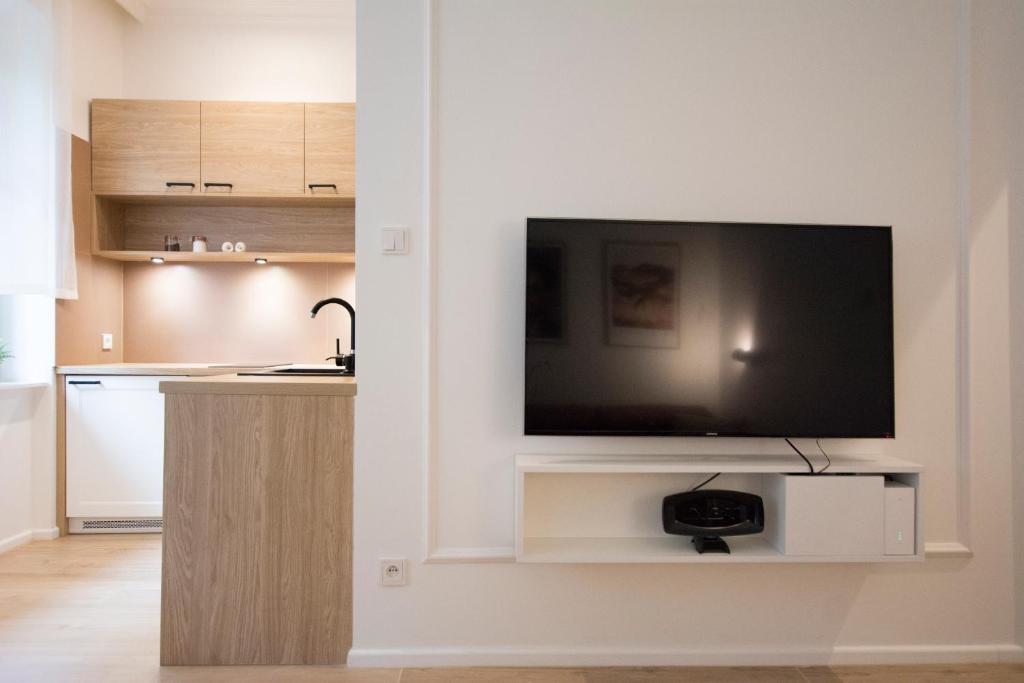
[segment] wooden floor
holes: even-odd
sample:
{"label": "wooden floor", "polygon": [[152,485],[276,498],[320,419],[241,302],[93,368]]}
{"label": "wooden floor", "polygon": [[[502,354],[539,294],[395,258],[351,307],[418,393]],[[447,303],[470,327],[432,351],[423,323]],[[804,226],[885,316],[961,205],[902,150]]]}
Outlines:
{"label": "wooden floor", "polygon": [[223,683],[231,681],[297,683],[319,681],[345,683],[408,683],[478,681],[545,683],[585,683],[699,681],[710,683],[789,682],[928,683],[946,681],[961,683],[1024,682],[1024,665],[993,665],[898,667],[521,669],[504,668],[448,669],[348,669],[336,667],[175,667],[162,669],[157,665],[159,642],[159,592],[160,538],[156,535],[125,535],[117,536],[74,536],[55,541],[31,543],[0,556],[0,680],[4,683],[144,683],[155,681]]}

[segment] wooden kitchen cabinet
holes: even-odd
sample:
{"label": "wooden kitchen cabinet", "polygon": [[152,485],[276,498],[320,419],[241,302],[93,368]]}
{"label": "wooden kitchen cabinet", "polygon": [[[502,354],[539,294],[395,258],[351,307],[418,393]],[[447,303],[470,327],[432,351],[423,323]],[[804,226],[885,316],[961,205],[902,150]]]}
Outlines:
{"label": "wooden kitchen cabinet", "polygon": [[160,383],[166,398],[164,493],[164,537],[162,567],[160,663],[165,666],[224,665],[339,665],[345,663],[352,639],[352,593],[353,425],[356,378],[264,378],[224,375]]}
{"label": "wooden kitchen cabinet", "polygon": [[137,192],[156,193],[189,191],[198,188],[200,177],[200,103],[184,101],[120,100],[99,99],[91,101],[92,186],[95,192]]}
{"label": "wooden kitchen cabinet", "polygon": [[204,192],[303,194],[304,186],[304,104],[298,103],[201,102],[201,179]]}
{"label": "wooden kitchen cabinet", "polygon": [[305,174],[306,192],[314,194],[329,193],[351,197],[355,196],[355,119],[356,111],[354,103],[306,103],[305,108]]}
{"label": "wooden kitchen cabinet", "polygon": [[[127,261],[251,262],[256,258],[285,262],[352,262],[354,258],[355,182],[355,103],[209,102],[94,100],[92,109],[93,189],[92,254]],[[164,235],[205,235],[212,251],[193,253],[186,244],[181,252],[163,252]],[[245,241],[250,252],[220,252],[215,245],[225,242]]]}

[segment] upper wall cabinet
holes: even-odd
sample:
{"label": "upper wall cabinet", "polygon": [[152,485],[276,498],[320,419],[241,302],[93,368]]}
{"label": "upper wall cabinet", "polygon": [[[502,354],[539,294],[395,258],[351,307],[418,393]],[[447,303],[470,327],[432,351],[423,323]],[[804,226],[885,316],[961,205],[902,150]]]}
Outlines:
{"label": "upper wall cabinet", "polygon": [[209,192],[302,194],[304,189],[304,104],[298,103],[201,102],[201,171],[203,190]]}
{"label": "upper wall cabinet", "polygon": [[[333,104],[96,100],[92,108],[94,215],[92,237],[92,253],[119,260],[206,261],[347,262],[354,260],[355,180],[355,104]],[[205,235],[213,249],[206,252],[162,251],[165,235]],[[241,240],[248,244],[248,252],[220,252],[215,245]]]}
{"label": "upper wall cabinet", "polygon": [[305,175],[306,191],[313,194],[332,193],[344,196],[355,196],[355,103],[319,103],[305,105]]}
{"label": "upper wall cabinet", "polygon": [[197,187],[200,180],[200,102],[129,100],[93,100],[91,109],[92,181],[95,192],[163,192],[178,184],[185,189]]}

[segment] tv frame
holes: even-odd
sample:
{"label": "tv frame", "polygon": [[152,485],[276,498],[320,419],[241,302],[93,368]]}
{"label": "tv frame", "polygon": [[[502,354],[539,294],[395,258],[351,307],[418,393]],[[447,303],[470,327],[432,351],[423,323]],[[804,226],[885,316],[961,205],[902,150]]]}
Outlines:
{"label": "tv frame", "polygon": [[[814,223],[785,223],[733,221],[694,221],[643,219],[620,219],[527,216],[524,221],[526,238],[523,243],[524,267],[527,262],[530,222],[539,221],[547,222],[655,225],[709,225],[803,229],[829,230],[846,229],[886,231],[889,237],[886,256],[889,275],[889,291],[888,312],[890,335],[887,343],[891,397],[889,420],[892,431],[878,434],[821,433],[703,432],[660,432],[627,430],[621,431],[578,431],[570,430],[528,431],[526,424],[526,379],[527,341],[524,316],[523,341],[523,435],[535,437],[568,436],[599,437],[642,437],[661,438],[684,437],[764,438],[895,439],[896,431],[895,409],[896,405],[895,382],[895,293],[892,225],[869,225]],[[523,298],[525,312],[527,289],[524,281]]]}

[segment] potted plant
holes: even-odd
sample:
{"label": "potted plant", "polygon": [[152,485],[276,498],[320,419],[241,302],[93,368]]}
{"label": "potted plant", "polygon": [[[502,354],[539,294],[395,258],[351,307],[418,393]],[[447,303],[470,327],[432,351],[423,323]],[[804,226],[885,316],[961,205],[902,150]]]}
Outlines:
{"label": "potted plant", "polygon": [[2,366],[5,361],[14,357],[9,351],[6,343],[0,338],[0,366]]}

